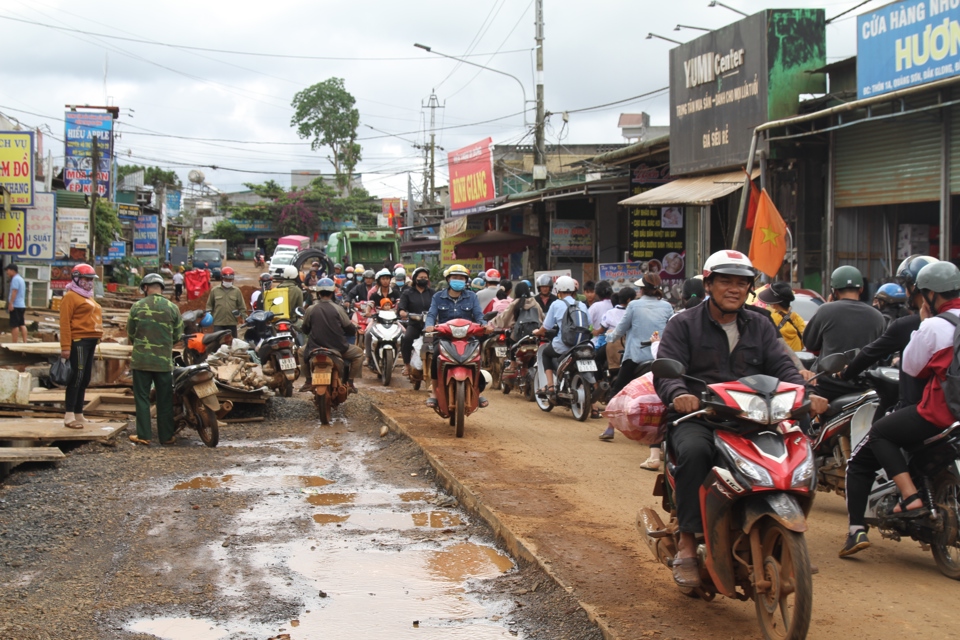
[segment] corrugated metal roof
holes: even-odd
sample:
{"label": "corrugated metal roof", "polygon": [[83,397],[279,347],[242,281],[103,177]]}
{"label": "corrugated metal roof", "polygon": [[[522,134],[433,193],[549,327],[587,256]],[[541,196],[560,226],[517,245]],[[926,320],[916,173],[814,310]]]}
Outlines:
{"label": "corrugated metal roof", "polygon": [[669,132],[665,134],[655,137],[612,151],[598,155],[589,160],[591,163],[600,165],[609,164],[619,164],[626,160],[645,155],[650,155],[656,147],[667,147],[669,144]]}
{"label": "corrugated metal roof", "polygon": [[88,206],[85,195],[84,194],[65,190],[56,190],[56,198],[57,208],[87,208]]}
{"label": "corrugated metal roof", "polygon": [[[704,206],[743,187],[744,183],[745,172],[741,170],[727,173],[687,178],[680,178],[661,186],[623,200],[618,204],[629,206],[658,205],[697,205]],[[752,178],[756,178],[759,174],[759,170],[754,170]]]}

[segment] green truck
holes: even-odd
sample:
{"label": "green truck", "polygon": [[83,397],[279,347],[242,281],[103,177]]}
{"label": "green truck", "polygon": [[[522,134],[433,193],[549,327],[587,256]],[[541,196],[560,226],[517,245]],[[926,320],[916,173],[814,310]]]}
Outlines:
{"label": "green truck", "polygon": [[328,258],[334,263],[341,263],[345,269],[350,264],[362,263],[368,268],[375,270],[386,262],[391,266],[400,261],[399,238],[393,229],[373,228],[369,229],[352,229],[331,233],[325,251]]}

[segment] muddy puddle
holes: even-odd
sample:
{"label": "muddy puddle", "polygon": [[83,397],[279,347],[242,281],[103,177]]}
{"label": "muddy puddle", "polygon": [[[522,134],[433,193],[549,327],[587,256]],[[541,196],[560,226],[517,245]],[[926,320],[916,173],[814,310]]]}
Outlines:
{"label": "muddy puddle", "polygon": [[[517,637],[508,620],[514,606],[511,598],[475,595],[482,581],[496,578],[515,568],[511,559],[484,540],[472,536],[469,517],[459,509],[436,506],[437,492],[389,486],[374,480],[362,463],[367,443],[346,444],[338,451],[323,448],[312,451],[309,463],[298,450],[270,457],[270,474],[241,463],[251,474],[203,475],[170,486],[177,491],[242,492],[246,507],[219,525],[224,538],[211,541],[198,556],[211,569],[206,578],[216,587],[217,597],[234,600],[238,611],[250,611],[249,617],[226,620],[195,619],[186,611],[167,611],[168,617],[140,618],[127,623],[125,629],[169,640],[239,639],[281,637],[299,640],[326,638],[482,640]],[[288,603],[284,619],[265,621],[254,613],[265,598]]]}

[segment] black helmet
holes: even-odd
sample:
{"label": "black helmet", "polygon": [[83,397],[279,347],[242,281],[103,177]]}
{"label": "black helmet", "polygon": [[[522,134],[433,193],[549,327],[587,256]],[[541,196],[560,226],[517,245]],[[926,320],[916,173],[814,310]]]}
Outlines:
{"label": "black helmet", "polygon": [[269,273],[264,273],[259,276],[259,281],[261,284],[272,283],[273,281],[273,276]]}

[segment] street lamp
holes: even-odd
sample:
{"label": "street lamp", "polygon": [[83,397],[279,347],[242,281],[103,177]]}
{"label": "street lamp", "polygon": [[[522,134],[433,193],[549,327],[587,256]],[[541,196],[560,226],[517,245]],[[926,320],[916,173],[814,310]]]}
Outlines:
{"label": "street lamp", "polygon": [[719,6],[725,8],[729,10],[737,13],[745,17],[749,17],[749,14],[723,3],[716,0],[711,0],[708,5],[708,7],[712,7]]}
{"label": "street lamp", "polygon": [[437,51],[426,45],[418,43],[414,43],[415,47],[436,55],[496,73],[511,78],[517,82],[521,89],[523,96],[523,113],[525,126],[529,124],[527,120],[527,106],[528,102],[526,96],[525,88],[521,80],[515,76],[506,72],[479,64],[460,58]]}
{"label": "street lamp", "polygon": [[647,34],[646,39],[651,39],[655,38],[674,43],[678,45],[681,45],[685,43],[667,37],[656,34],[651,32]]}
{"label": "street lamp", "polygon": [[712,29],[705,28],[694,26],[681,24],[677,24],[673,31],[681,31],[681,29],[690,29],[708,32],[712,31]]}

